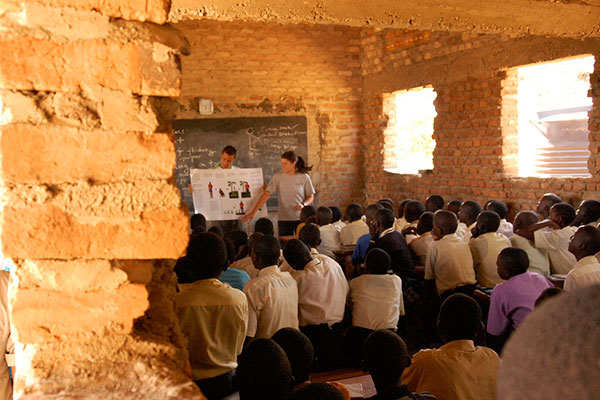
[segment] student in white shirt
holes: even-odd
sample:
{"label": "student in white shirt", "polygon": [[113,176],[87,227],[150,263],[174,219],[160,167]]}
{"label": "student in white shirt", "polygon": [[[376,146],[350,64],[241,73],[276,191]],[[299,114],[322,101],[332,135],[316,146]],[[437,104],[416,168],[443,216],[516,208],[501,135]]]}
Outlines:
{"label": "student in white shirt", "polygon": [[565,291],[572,291],[596,284],[600,283],[600,264],[595,256],[596,253],[600,252],[600,232],[596,227],[585,225],[578,229],[572,238],[569,244],[569,250],[575,257],[577,261],[573,268],[568,274],[564,284]]}
{"label": "student in white shirt", "polygon": [[426,211],[434,213],[438,210],[440,210],[444,208],[444,200],[442,196],[437,194],[432,194],[426,198],[425,204],[424,206]]}
{"label": "student in white shirt", "polygon": [[333,329],[334,325],[339,324],[343,319],[347,294],[349,289],[345,276],[340,266],[330,258],[318,256],[313,258],[308,247],[299,240],[293,239],[286,243],[283,253],[286,260],[295,270],[293,276],[297,283],[298,287],[299,322],[301,331],[308,336],[313,344],[320,369],[328,369],[336,367],[339,363],[341,356],[341,348],[338,344],[341,340],[341,330]]}
{"label": "student in white shirt", "polygon": [[324,254],[332,258],[336,258],[334,252],[340,250],[340,233],[336,227],[331,223],[332,217],[332,211],[327,207],[319,207],[317,210],[317,218],[321,235],[321,243],[317,248],[320,254]]}
{"label": "student in white shirt", "polygon": [[542,218],[544,220],[549,218],[550,210],[553,205],[562,202],[562,199],[557,195],[553,193],[547,193],[542,196],[537,205],[536,211]]}
{"label": "student in white shirt", "polygon": [[497,232],[503,234],[509,239],[514,236],[513,225],[505,219],[508,213],[508,208],[504,202],[497,200],[491,200],[486,203],[485,210],[488,211],[494,211],[499,215],[500,219],[500,224],[498,228]]}
{"label": "student in white shirt", "polygon": [[[550,267],[547,250],[536,248],[534,242],[518,235],[514,235],[510,239],[512,246],[523,250],[527,253],[529,260],[528,272],[536,272],[544,276],[548,276],[550,273]],[[532,211],[520,211],[515,218],[513,228],[515,232],[523,227],[532,225],[539,222],[537,214]]]}
{"label": "student in white shirt", "polygon": [[278,264],[281,253],[278,240],[271,235],[265,235],[257,239],[251,251],[252,260],[259,273],[257,277],[248,281],[244,288],[244,292],[248,300],[249,310],[248,331],[247,335],[249,339],[256,338],[269,338],[277,331],[282,328],[287,327],[298,329],[298,289],[295,281],[289,273],[280,271]]}
{"label": "student in white shirt", "polygon": [[233,263],[228,267],[245,271],[249,275],[251,279],[258,276],[259,271],[254,265],[251,258],[251,250],[256,241],[260,237],[264,235],[260,232],[256,232],[249,236],[247,247],[248,249],[248,255],[245,257],[233,262]]}
{"label": "student in white shirt", "polygon": [[405,199],[399,204],[398,209],[397,218],[394,225],[394,229],[398,231],[399,232],[401,232],[404,227],[409,224],[408,223],[404,216],[404,209],[407,203],[413,200],[411,199]]}
{"label": "student in white shirt", "polygon": [[407,245],[413,240],[416,236],[410,228],[416,228],[420,217],[425,211],[425,206],[419,201],[411,201],[406,204],[404,210],[404,214],[407,224],[401,232],[404,235]]}
{"label": "student in white shirt", "polygon": [[[576,262],[575,256],[567,250],[568,248],[571,236],[575,233],[577,227],[569,226],[575,218],[575,211],[573,207],[566,203],[557,203],[550,209],[550,219],[516,230],[516,234],[534,241],[536,248],[548,250],[552,274],[566,274],[572,269]],[[551,228],[550,231],[543,229],[547,227]]]}
{"label": "student in white shirt", "polygon": [[463,203],[460,207],[459,211],[458,216],[460,223],[457,228],[457,233],[460,237],[460,233],[464,232],[462,239],[468,243],[472,236],[472,230],[476,224],[477,217],[482,210],[481,206],[478,202],[469,200]]}
{"label": "student in white shirt", "polygon": [[498,256],[503,249],[511,246],[510,240],[505,236],[497,232],[500,221],[498,214],[492,211],[484,211],[479,214],[475,228],[473,230],[473,238],[470,240],[469,245],[473,258],[473,262],[476,273],[477,282],[482,286],[492,288],[504,281],[498,274],[497,269],[497,262]]}
{"label": "student in white shirt", "polygon": [[401,278],[396,275],[389,275],[388,271],[391,264],[391,257],[382,249],[373,249],[368,252],[365,263],[368,273],[353,279],[350,283],[352,310],[352,327],[347,336],[347,351],[351,356],[352,365],[357,365],[360,360],[362,344],[368,335],[376,329],[389,329],[396,331],[400,315],[404,315],[404,308]]}
{"label": "student in white shirt", "polygon": [[341,229],[340,236],[340,242],[342,246],[354,246],[361,236],[369,233],[369,228],[366,223],[362,221],[363,209],[360,204],[353,203],[347,206],[345,216],[348,223],[346,226]]}
{"label": "student in white shirt", "polygon": [[329,206],[329,207],[332,212],[332,224],[340,231],[347,225],[345,221],[342,220],[343,214],[341,209],[337,206]]}
{"label": "student in white shirt", "polygon": [[439,295],[444,298],[455,291],[472,292],[476,281],[471,252],[468,245],[456,236],[457,219],[453,213],[445,210],[440,210],[434,214],[434,223],[432,233],[434,240],[430,247],[426,261],[424,278],[428,286],[434,285]]}
{"label": "student in white shirt", "polygon": [[412,250],[415,256],[415,265],[419,265],[424,266],[426,261],[426,257],[430,246],[434,239],[432,234],[434,213],[430,212],[424,212],[419,219],[419,221],[416,228],[413,228],[417,236],[411,242],[409,246]]}
{"label": "student in white shirt", "polygon": [[594,200],[585,200],[580,203],[580,205],[577,210],[575,219],[571,225],[574,226],[589,225],[597,227],[598,223],[600,219],[600,201]]}

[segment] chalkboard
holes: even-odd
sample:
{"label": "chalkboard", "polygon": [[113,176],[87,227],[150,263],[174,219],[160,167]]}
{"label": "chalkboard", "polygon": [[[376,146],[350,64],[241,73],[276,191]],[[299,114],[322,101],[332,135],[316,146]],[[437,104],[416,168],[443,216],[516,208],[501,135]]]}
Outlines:
{"label": "chalkboard", "polygon": [[[307,121],[305,116],[278,116],[276,117],[257,117],[206,119],[183,119],[173,121],[173,130],[175,138],[176,161],[175,178],[183,200],[192,212],[194,208],[191,194],[187,191],[190,180],[189,168],[214,168],[219,162],[222,149],[227,145],[233,145],[237,150],[237,156],[234,165],[240,168],[262,168],[264,179],[268,183],[273,175],[281,170],[281,154],[291,149],[307,161]],[[272,198],[267,204],[270,209],[274,208],[277,204],[276,200]]]}

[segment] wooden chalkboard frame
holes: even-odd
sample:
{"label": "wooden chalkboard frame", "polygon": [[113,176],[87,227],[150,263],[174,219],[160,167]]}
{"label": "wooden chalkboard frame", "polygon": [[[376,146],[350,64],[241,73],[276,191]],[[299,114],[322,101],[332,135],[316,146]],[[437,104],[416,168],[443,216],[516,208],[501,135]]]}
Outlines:
{"label": "wooden chalkboard frame", "polygon": [[[190,212],[194,211],[192,197],[188,191],[188,185],[190,181],[189,168],[213,168],[217,166],[222,149],[227,145],[231,145],[237,148],[237,156],[233,166],[241,168],[262,168],[265,182],[269,182],[274,173],[280,171],[280,155],[286,151],[292,150],[307,161],[307,116],[276,116],[274,117],[251,117],[184,119],[173,120],[173,128],[176,156],[175,179],[183,200],[188,205]],[[276,199],[271,198],[267,204],[270,210],[276,210],[277,205]]]}

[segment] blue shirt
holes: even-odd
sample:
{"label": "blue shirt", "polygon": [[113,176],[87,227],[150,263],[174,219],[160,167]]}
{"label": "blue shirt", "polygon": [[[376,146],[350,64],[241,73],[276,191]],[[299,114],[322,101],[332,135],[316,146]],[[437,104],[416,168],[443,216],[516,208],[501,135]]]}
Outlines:
{"label": "blue shirt", "polygon": [[358,265],[363,263],[365,259],[367,251],[370,245],[371,237],[371,233],[366,234],[361,236],[358,240],[352,255],[351,260],[354,265]]}
{"label": "blue shirt", "polygon": [[245,271],[233,268],[229,268],[222,273],[219,278],[221,282],[229,284],[232,287],[237,289],[242,290],[247,282],[250,280],[250,276]]}

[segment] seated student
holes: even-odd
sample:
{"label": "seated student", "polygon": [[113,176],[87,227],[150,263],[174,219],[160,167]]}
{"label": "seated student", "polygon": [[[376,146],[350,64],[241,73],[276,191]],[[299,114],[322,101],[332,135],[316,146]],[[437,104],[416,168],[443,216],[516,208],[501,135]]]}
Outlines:
{"label": "seated student", "polygon": [[595,256],[596,253],[600,252],[600,232],[596,227],[584,225],[578,229],[573,236],[569,244],[569,250],[575,257],[577,261],[573,268],[568,274],[564,284],[565,291],[574,291],[595,284],[600,283],[600,264]]}
{"label": "seated student", "polygon": [[241,259],[233,262],[230,266],[230,268],[238,269],[244,271],[249,275],[250,279],[257,277],[259,272],[255,267],[252,261],[251,254],[251,250],[254,245],[259,237],[263,236],[263,233],[255,232],[249,237],[248,242],[248,255]]}
{"label": "seated student", "polygon": [[345,276],[340,266],[330,258],[312,257],[307,246],[298,239],[292,239],[285,244],[284,251],[284,257],[287,261],[296,271],[293,276],[298,286],[298,315],[300,330],[307,335],[313,344],[318,363],[318,367],[322,370],[334,368],[339,364],[340,355],[338,342],[342,339],[335,325],[340,323],[344,316],[346,299],[349,289]]}
{"label": "seated student", "polygon": [[444,208],[444,201],[443,197],[437,194],[432,194],[426,198],[425,205],[425,211],[427,211],[435,213],[435,211],[440,210]]}
{"label": "seated student", "polygon": [[595,285],[552,299],[534,311],[513,335],[503,351],[502,361],[497,380],[497,400],[525,399],[530,400],[562,399],[597,400],[600,383],[598,362],[599,358],[600,338],[597,327],[600,320],[600,286]]}
{"label": "seated student", "polygon": [[[314,224],[307,224],[300,232],[299,236],[299,240],[303,242],[310,250],[312,256],[315,257],[320,255],[317,248],[321,242],[320,235],[320,230],[318,226]],[[321,255],[328,258],[332,259],[324,255]]]}
{"label": "seated student", "polygon": [[317,222],[320,227],[321,243],[317,248],[320,254],[324,254],[332,258],[336,258],[334,252],[340,249],[340,233],[336,227],[331,223],[332,217],[332,211],[327,207],[319,207],[317,210]]}
{"label": "seated student", "polygon": [[411,242],[409,246],[415,254],[416,261],[416,265],[424,266],[426,261],[426,257],[430,246],[434,239],[432,234],[434,213],[430,212],[424,212],[419,219],[417,226],[414,231],[417,235]]}
{"label": "seated student", "polygon": [[369,251],[365,261],[367,273],[353,279],[350,283],[350,300],[352,304],[352,327],[347,334],[347,352],[350,353],[353,364],[358,366],[360,359],[360,350],[364,341],[369,334],[378,329],[389,329],[396,330],[400,316],[405,314],[401,279],[396,275],[388,275],[391,262],[391,258],[384,250],[375,248]]}
{"label": "seated student", "polygon": [[350,400],[350,393],[346,388],[346,393],[342,392],[338,382],[313,382],[315,383],[310,383],[300,388],[294,390],[290,393],[289,400]]}
{"label": "seated student", "polygon": [[190,218],[190,233],[192,233],[196,231],[198,233],[206,232],[207,221],[203,214],[193,214]]}
{"label": "seated student", "polygon": [[472,230],[473,236],[469,243],[473,259],[473,263],[476,273],[476,279],[479,285],[490,288],[494,288],[499,283],[503,281],[498,274],[496,261],[501,250],[507,247],[511,247],[510,240],[505,236],[497,232],[500,221],[499,215],[492,211],[484,211],[479,214],[475,228]]}
{"label": "seated student", "polygon": [[[300,223],[296,229],[295,234],[297,238],[300,231],[305,224],[311,220],[310,222],[316,222],[316,209],[315,207],[311,205],[306,205],[308,206],[304,206],[300,212]],[[310,218],[313,217],[315,218]]]}
{"label": "seated student", "polygon": [[403,371],[402,380],[412,391],[427,391],[439,399],[450,400],[470,400],[474,399],[491,400],[495,398],[496,377],[499,366],[499,356],[490,348],[475,346],[473,340],[483,326],[481,309],[475,300],[465,294],[453,294],[444,301],[439,312],[437,326],[439,334],[444,344],[441,348],[421,350],[413,356],[411,365]]}
{"label": "seated student", "polygon": [[545,193],[539,201],[536,208],[536,212],[544,219],[548,219],[550,212],[552,206],[558,203],[562,203],[562,199],[557,195],[553,193]]}
{"label": "seated student", "polygon": [[482,209],[479,203],[475,201],[468,200],[464,202],[461,206],[459,210],[459,222],[456,233],[461,238],[468,243],[472,236],[472,230],[475,226],[477,221],[477,216],[481,213]]}
{"label": "seated student", "polygon": [[368,233],[369,233],[369,227],[362,219],[363,213],[363,209],[361,205],[353,203],[346,208],[345,218],[348,223],[345,227],[343,227],[340,233],[340,242],[342,246],[354,246],[360,237]]}
{"label": "seated student", "polygon": [[[575,217],[575,211],[571,205],[564,203],[557,203],[550,209],[550,219],[536,223],[532,225],[520,228],[515,233],[529,240],[533,240],[537,249],[547,249],[552,273],[557,274],[566,274],[572,269],[576,262],[575,257],[568,250],[569,242],[571,237],[575,232],[577,228],[569,225],[572,223]],[[550,227],[553,230],[547,231],[542,228]]]}
{"label": "seated student", "polygon": [[248,304],[246,298],[242,292],[216,280],[227,264],[225,244],[222,239],[211,233],[200,233],[191,237],[186,256],[189,263],[189,272],[193,283],[186,285],[175,297],[176,312],[181,330],[187,341],[192,378],[209,399],[219,399],[234,392],[232,384],[233,372],[237,365],[237,355],[241,352],[248,322]]}
{"label": "seated student", "polygon": [[247,337],[252,338],[269,338],[280,329],[286,327],[298,328],[298,289],[295,281],[289,273],[280,271],[277,264],[280,257],[280,249],[278,240],[270,235],[258,236],[251,250],[251,255],[254,266],[259,270],[258,276],[250,280],[244,287],[244,292],[248,300],[249,309],[248,316],[248,328]]}
{"label": "seated student", "polygon": [[410,228],[416,228],[420,217],[425,211],[425,206],[419,201],[411,201],[406,204],[404,211],[404,214],[407,224],[401,232],[405,237],[407,244],[410,244],[411,242],[416,236]]}
{"label": "seated student", "polygon": [[509,239],[514,236],[513,225],[505,219],[508,213],[508,208],[504,202],[497,200],[489,200],[485,207],[485,211],[491,211],[495,212],[499,215],[500,219],[500,224],[497,232],[504,235]]}
{"label": "seated student", "polygon": [[502,250],[498,256],[497,263],[498,275],[507,282],[496,285],[491,296],[489,313],[487,323],[487,331],[490,336],[488,342],[489,346],[498,352],[500,352],[510,333],[518,328],[527,315],[533,311],[536,300],[545,289],[555,286],[541,275],[533,272],[528,272],[529,260],[525,251],[518,248],[509,247]]}
{"label": "seated student", "polygon": [[314,351],[312,343],[307,336],[297,329],[289,328],[282,328],[273,335],[272,340],[276,342],[285,352],[290,363],[294,380],[293,386],[296,388],[310,383],[310,374],[314,361]]}
{"label": "seated student", "polygon": [[341,231],[342,228],[346,226],[346,222],[342,220],[343,215],[341,210],[340,207],[336,206],[329,206],[329,207],[332,212],[332,223],[337,229]]}
{"label": "seated student", "polygon": [[411,392],[407,385],[403,385],[401,378],[404,370],[411,364],[406,345],[400,336],[393,332],[382,329],[374,332],[369,335],[362,346],[362,352],[363,356],[362,363],[364,371],[370,374],[376,389],[377,394],[366,400],[433,400],[437,398],[429,393],[415,393]]}
{"label": "seated student", "polygon": [[391,267],[395,274],[401,278],[405,285],[408,278],[413,277],[414,273],[414,263],[410,251],[402,234],[394,229],[394,216],[392,210],[383,209],[376,212],[374,223],[370,225],[371,236],[377,239],[371,241],[370,250],[374,248],[379,248],[387,252],[391,259]]}
{"label": "seated student", "polygon": [[227,250],[227,256],[228,260],[226,269],[222,272],[218,279],[222,282],[230,285],[230,286],[239,290],[242,290],[246,283],[250,280],[250,276],[247,272],[240,269],[232,268],[231,269],[230,265],[233,261],[235,254],[235,247],[233,243],[230,239],[226,238],[222,240],[224,240]]}
{"label": "seated student", "polygon": [[239,391],[239,400],[285,400],[293,384],[293,379],[291,365],[283,349],[271,339],[256,339],[246,346],[239,358],[239,365],[237,370],[236,381]]}
{"label": "seated student", "polygon": [[[525,238],[519,235],[513,235],[510,240],[512,246],[523,250],[527,253],[529,260],[529,266],[528,271],[532,272],[536,272],[544,276],[550,275],[550,265],[547,250],[536,248],[533,241]],[[516,215],[513,226],[514,233],[523,227],[532,225],[539,222],[537,214],[532,211],[521,211]]]}
{"label": "seated student", "polygon": [[474,286],[476,282],[472,256],[469,245],[460,239],[455,233],[458,222],[455,215],[451,211],[442,210],[435,213],[432,234],[435,241],[431,244],[427,255],[425,267],[424,279],[435,283],[438,295],[444,297],[456,291],[463,291],[470,293],[474,290]]}
{"label": "seated student", "polygon": [[[371,233],[369,232],[358,239],[354,250],[351,259],[353,265],[358,266],[363,263],[370,245],[371,240],[375,239],[371,237]],[[374,223],[374,219],[377,212],[384,207],[377,203],[376,204],[372,204],[366,207],[365,211],[366,223],[368,227]]]}
{"label": "seated student", "polygon": [[449,202],[448,202],[445,208],[447,210],[453,212],[456,216],[458,219],[459,215],[458,215],[461,205],[464,203],[460,200],[453,200]]}
{"label": "seated student", "polygon": [[269,235],[273,236],[274,234],[274,227],[272,222],[269,218],[262,217],[257,220],[254,227],[254,232],[257,233],[261,233],[264,235]]}
{"label": "seated student", "polygon": [[405,205],[414,200],[410,199],[404,199],[400,204],[398,207],[397,218],[394,225],[394,229],[395,229],[400,232],[405,228],[408,224],[405,218],[404,213]]}
{"label": "seated student", "polygon": [[235,252],[234,261],[236,261],[245,257],[248,255],[248,251],[247,247],[248,243],[248,236],[246,232],[239,230],[229,232],[225,237],[229,239],[233,242],[235,248]]}
{"label": "seated student", "polygon": [[583,200],[577,210],[575,219],[571,225],[574,226],[589,225],[597,227],[600,219],[600,201],[594,200]]}

